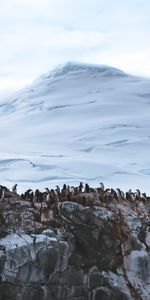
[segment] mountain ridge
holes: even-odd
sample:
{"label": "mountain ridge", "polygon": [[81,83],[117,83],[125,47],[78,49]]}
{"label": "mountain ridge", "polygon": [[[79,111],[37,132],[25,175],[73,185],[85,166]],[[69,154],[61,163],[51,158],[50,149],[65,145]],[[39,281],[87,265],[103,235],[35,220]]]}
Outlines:
{"label": "mountain ridge", "polygon": [[54,78],[61,75],[72,72],[83,71],[87,72],[87,71],[103,73],[104,76],[109,76],[113,75],[118,76],[127,76],[127,74],[123,71],[119,69],[108,65],[100,64],[96,64],[84,63],[76,61],[68,61],[68,62],[56,66],[55,68],[44,74],[35,80],[34,82],[38,82],[40,79],[49,78]]}

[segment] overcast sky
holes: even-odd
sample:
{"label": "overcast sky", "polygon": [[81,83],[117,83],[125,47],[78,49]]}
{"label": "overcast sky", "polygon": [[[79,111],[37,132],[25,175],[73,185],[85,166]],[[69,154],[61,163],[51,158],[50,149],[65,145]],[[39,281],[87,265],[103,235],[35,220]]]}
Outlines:
{"label": "overcast sky", "polygon": [[57,65],[71,60],[75,60],[92,63],[105,64],[120,68],[131,73],[141,75],[150,76],[150,0],[0,0],[0,90],[4,92],[10,90],[22,87],[43,73],[48,71]]}

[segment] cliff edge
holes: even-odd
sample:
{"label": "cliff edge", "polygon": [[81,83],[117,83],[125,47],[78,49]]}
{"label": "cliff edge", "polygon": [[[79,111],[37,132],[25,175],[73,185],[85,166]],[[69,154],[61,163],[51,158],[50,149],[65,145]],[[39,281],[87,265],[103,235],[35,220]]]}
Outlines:
{"label": "cliff edge", "polygon": [[[56,205],[48,204],[44,202],[32,204],[28,199],[23,199],[18,195],[12,193],[12,197],[0,198],[0,300],[109,300],[150,300],[150,234],[149,230],[150,222],[149,214],[150,208],[150,203],[148,198],[140,198],[128,201],[128,199],[108,197],[102,198],[100,194],[93,189],[90,193],[77,193],[73,201],[68,201],[64,199]],[[82,199],[84,199],[84,203],[80,204]]]}

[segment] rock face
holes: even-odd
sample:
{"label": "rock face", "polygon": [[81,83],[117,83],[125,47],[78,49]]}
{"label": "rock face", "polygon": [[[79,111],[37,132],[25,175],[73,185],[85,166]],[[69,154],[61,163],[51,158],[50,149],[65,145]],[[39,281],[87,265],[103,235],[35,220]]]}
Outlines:
{"label": "rock face", "polygon": [[85,206],[72,202],[59,203],[57,213],[49,208],[49,211],[41,210],[39,218],[39,212],[29,206],[28,202],[19,200],[1,204],[0,227],[0,300],[110,300],[150,300],[150,236],[149,227],[150,223],[149,214],[149,203],[142,200],[135,201],[135,203],[130,203],[124,200],[118,201],[112,199],[106,203],[100,203],[99,206]]}

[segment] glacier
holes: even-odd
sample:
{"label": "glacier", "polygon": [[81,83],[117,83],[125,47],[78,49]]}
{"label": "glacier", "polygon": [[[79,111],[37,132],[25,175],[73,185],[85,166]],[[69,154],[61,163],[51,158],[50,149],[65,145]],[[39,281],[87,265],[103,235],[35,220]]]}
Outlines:
{"label": "glacier", "polygon": [[56,68],[48,73],[43,75],[28,86],[9,97],[0,101],[0,135],[1,139],[0,156],[0,183],[11,188],[14,183],[18,183],[18,190],[22,191],[28,188],[38,188],[53,187],[57,184],[61,185],[65,183],[72,185],[82,181],[96,186],[100,182],[104,182],[105,186],[115,188],[119,187],[124,190],[140,188],[150,194],[149,184],[150,177],[150,79],[134,76],[112,67],[103,65],[93,65],[74,62],[69,62]]}

